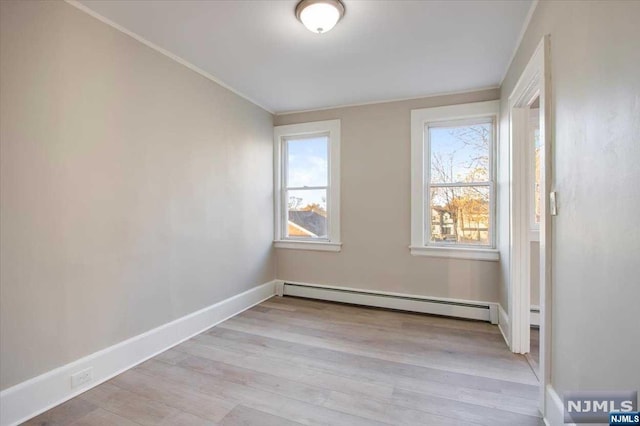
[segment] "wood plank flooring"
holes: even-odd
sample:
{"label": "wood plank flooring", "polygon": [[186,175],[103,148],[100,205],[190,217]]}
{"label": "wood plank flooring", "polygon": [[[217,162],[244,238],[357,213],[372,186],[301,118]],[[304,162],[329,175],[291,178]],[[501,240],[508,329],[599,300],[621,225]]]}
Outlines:
{"label": "wood plank flooring", "polygon": [[539,345],[540,332],[539,328],[535,327],[531,327],[530,332],[530,353],[526,354],[526,358],[528,361],[535,375],[539,380],[540,374],[540,361],[540,343]]}
{"label": "wood plank flooring", "polygon": [[524,357],[509,352],[496,326],[485,323],[359,307],[303,299],[274,297],[29,421],[27,425],[252,425],[261,426],[330,425],[543,425],[538,413],[538,382]]}

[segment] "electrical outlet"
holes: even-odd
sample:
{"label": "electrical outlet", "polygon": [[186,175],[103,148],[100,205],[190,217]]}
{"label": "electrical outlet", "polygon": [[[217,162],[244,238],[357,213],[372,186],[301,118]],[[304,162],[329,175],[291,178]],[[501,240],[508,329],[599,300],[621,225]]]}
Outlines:
{"label": "electrical outlet", "polygon": [[93,380],[93,368],[91,367],[71,375],[71,389],[75,388],[87,383]]}

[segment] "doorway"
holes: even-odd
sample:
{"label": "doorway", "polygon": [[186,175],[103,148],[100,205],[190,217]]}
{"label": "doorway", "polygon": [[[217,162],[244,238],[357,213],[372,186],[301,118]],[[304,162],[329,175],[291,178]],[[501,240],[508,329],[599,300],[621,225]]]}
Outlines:
{"label": "doorway", "polygon": [[535,375],[540,381],[540,350],[539,338],[540,332],[540,269],[540,224],[541,212],[540,208],[541,170],[540,113],[540,96],[538,95],[529,103],[527,121],[528,127],[527,144],[525,153],[526,175],[526,210],[528,214],[528,240],[527,253],[524,257],[529,260],[526,269],[529,277],[530,297],[529,305],[530,309],[530,323],[529,352],[526,357]]}
{"label": "doorway", "polygon": [[551,299],[551,213],[556,211],[549,201],[556,198],[551,197],[551,122],[549,58],[549,37],[545,36],[538,46],[509,97],[510,147],[510,267],[509,306],[511,351],[526,355],[539,381],[541,390],[540,400],[541,412],[545,413],[545,388],[550,379],[550,341],[551,319],[550,315]]}

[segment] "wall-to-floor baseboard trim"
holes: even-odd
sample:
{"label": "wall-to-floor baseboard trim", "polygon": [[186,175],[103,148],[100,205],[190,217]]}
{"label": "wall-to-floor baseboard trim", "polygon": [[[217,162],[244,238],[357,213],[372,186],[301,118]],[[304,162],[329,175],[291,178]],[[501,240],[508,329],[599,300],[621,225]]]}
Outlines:
{"label": "wall-to-floor baseboard trim", "polygon": [[343,287],[296,282],[285,280],[276,284],[276,293],[280,295],[286,295],[361,305],[455,317],[487,321],[494,324],[498,323],[498,303],[444,298],[432,297]]}
{"label": "wall-to-floor baseboard trim", "polygon": [[[545,411],[544,421],[547,426],[565,426],[564,419],[564,407],[562,399],[551,385],[547,385],[545,391]],[[574,426],[574,424],[569,424]]]}
{"label": "wall-to-floor baseboard trim", "polygon": [[501,332],[504,339],[508,347],[511,349],[509,335],[510,337],[510,326],[509,319],[508,315],[501,305],[499,305],[499,318],[498,327]]}
{"label": "wall-to-floor baseboard trim", "polygon": [[[0,425],[5,426],[19,424],[107,380],[164,351],[275,295],[275,280],[261,285],[163,325],[26,381],[0,392]],[[72,389],[70,376],[88,368],[93,368],[93,379],[88,383],[76,388]]]}

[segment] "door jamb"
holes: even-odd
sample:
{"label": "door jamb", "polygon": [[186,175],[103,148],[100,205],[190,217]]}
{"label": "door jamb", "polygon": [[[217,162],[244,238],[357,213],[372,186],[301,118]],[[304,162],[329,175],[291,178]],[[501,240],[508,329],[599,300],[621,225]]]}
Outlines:
{"label": "door jamb", "polygon": [[510,257],[510,287],[509,291],[510,349],[516,353],[529,353],[530,323],[530,284],[528,264],[529,224],[529,214],[527,210],[527,174],[525,164],[527,148],[527,119],[525,115],[528,105],[536,96],[540,97],[541,188],[540,251],[540,368],[541,410],[545,413],[545,389],[551,378],[551,297],[552,293],[551,256],[551,220],[549,204],[549,196],[551,192],[552,172],[552,117],[550,61],[550,37],[546,34],[539,44],[509,97],[510,153]]}

